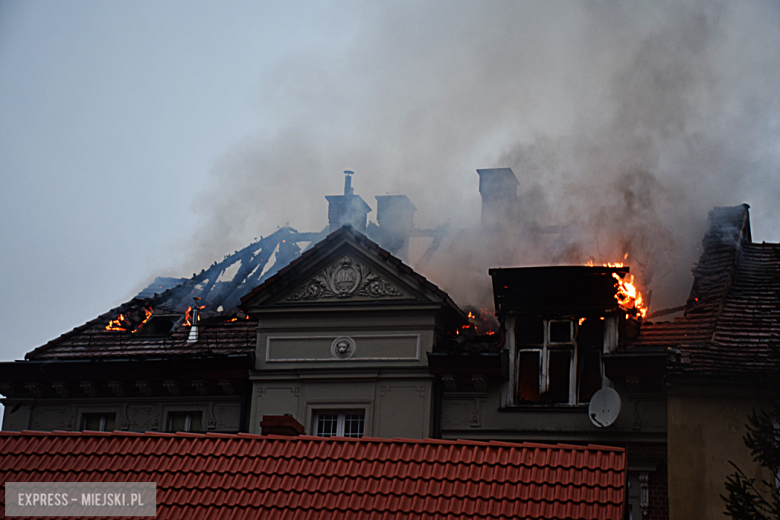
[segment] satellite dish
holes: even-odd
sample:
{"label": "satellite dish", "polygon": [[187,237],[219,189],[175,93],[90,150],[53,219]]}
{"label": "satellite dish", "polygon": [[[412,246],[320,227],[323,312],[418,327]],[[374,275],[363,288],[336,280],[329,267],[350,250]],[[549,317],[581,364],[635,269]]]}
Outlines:
{"label": "satellite dish", "polygon": [[600,428],[605,428],[613,424],[618,417],[621,407],[621,400],[619,395],[613,388],[603,388],[595,393],[591,399],[588,410],[589,418],[594,425]]}

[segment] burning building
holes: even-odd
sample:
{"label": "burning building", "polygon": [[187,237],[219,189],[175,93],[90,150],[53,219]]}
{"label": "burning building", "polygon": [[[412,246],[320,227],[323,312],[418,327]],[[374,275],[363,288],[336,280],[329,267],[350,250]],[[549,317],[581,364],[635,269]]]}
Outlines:
{"label": "burning building", "polygon": [[[434,438],[609,445],[626,449],[629,490],[624,503],[634,518],[686,518],[689,493],[712,493],[724,469],[719,451],[725,449],[738,460],[745,406],[756,403],[759,375],[768,373],[767,343],[780,335],[778,244],[752,244],[747,206],[714,209],[690,296],[674,321],[655,323],[627,264],[527,267],[493,266],[482,278],[491,281],[494,308],[460,307],[449,294],[421,274],[446,239],[463,233],[444,224],[433,230],[414,227],[415,207],[406,195],[377,196],[377,224],[366,222],[371,207],[353,191],[352,172],[347,172],[343,195],[328,196],[328,225],[320,232],[299,232],[287,226],[185,279],[158,279],[138,297],[28,353],[24,361],[0,363],[0,390],[6,397],[3,430],[123,430],[127,431],[261,433],[262,416],[290,414],[307,434],[317,436]],[[478,170],[482,199],[483,234],[500,230],[516,211],[518,181],[510,168]],[[423,237],[429,242],[412,269],[408,264],[411,240]],[[734,412],[724,411],[708,394],[713,387],[728,394]],[[548,237],[558,232],[555,228],[531,231]]]}

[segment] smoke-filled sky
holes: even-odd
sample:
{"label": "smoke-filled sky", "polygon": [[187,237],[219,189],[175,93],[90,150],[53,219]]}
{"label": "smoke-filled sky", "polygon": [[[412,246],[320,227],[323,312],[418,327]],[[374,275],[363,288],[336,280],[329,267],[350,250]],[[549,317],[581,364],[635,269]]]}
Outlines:
{"label": "smoke-filled sky", "polygon": [[[443,254],[423,272],[462,303],[485,303],[486,267],[616,260],[628,251],[632,270],[649,282],[655,307],[682,304],[710,207],[750,203],[754,240],[780,242],[780,7],[776,1],[714,2],[324,1],[320,2],[32,1],[0,1],[0,244],[0,359],[13,359],[132,297],[156,276],[186,276],[286,224],[302,231],[318,231],[326,225],[326,194],[341,193],[344,169],[355,170],[354,189],[376,210],[374,195],[404,193],[417,205],[416,226],[430,229],[450,219],[454,230],[479,227],[478,168],[511,167],[519,178],[520,213],[497,241],[466,231],[442,245]],[[535,230],[564,225],[564,233],[553,242]]]}

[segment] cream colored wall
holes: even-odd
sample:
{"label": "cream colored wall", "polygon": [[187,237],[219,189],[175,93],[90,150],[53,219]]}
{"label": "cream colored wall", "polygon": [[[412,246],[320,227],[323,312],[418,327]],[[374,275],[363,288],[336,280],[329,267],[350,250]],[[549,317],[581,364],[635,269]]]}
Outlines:
{"label": "cream colored wall", "polygon": [[332,373],[325,377],[315,378],[305,376],[292,379],[256,380],[254,386],[250,433],[261,433],[260,421],[264,415],[292,414],[305,427],[307,435],[313,434],[313,417],[316,410],[365,410],[365,436],[389,438],[397,437],[418,439],[429,438],[432,434],[432,375],[421,372],[416,374],[361,373]]}
{"label": "cream colored wall", "polygon": [[760,404],[755,393],[747,393],[735,397],[733,393],[714,389],[706,395],[669,395],[668,401],[669,508],[671,520],[708,519],[724,519],[725,504],[720,495],[726,495],[725,484],[726,476],[734,471],[728,461],[733,461],[751,478],[765,478],[743,443],[748,415],[754,407]]}
{"label": "cream colored wall", "polygon": [[[249,374],[253,387],[249,430],[253,433],[262,433],[260,423],[264,415],[292,414],[312,435],[314,413],[319,410],[363,410],[365,414],[365,436],[388,438],[399,437],[416,439],[429,438],[433,433],[433,376],[428,369],[427,353],[432,351],[440,326],[441,304],[432,303],[404,303],[406,304],[373,306],[291,307],[263,309],[254,312],[259,321],[257,332],[258,342],[256,368]],[[335,339],[348,336],[353,342],[354,350],[347,358],[336,358],[331,349]]]}
{"label": "cream colored wall", "polygon": [[183,396],[175,398],[164,399],[158,398],[90,398],[40,399],[33,402],[27,401],[14,412],[15,402],[5,399],[5,411],[3,423],[3,431],[16,431],[27,430],[50,431],[56,430],[79,431],[83,413],[116,413],[116,430],[141,432],[148,431],[167,431],[167,416],[168,412],[198,410],[203,412],[203,431],[235,433],[239,431],[241,405],[238,396]]}

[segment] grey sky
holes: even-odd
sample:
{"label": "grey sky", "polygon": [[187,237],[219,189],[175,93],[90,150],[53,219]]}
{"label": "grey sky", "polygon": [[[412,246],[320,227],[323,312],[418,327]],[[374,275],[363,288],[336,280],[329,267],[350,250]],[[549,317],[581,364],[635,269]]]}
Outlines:
{"label": "grey sky", "polygon": [[[355,169],[354,188],[373,206],[373,195],[406,192],[418,208],[418,225],[433,227],[449,217],[459,227],[476,226],[479,213],[476,167],[512,166],[518,174],[527,205],[541,224],[580,223],[582,243],[613,229],[616,212],[638,203],[640,217],[624,219],[646,257],[672,256],[683,279],[688,275],[706,213],[711,206],[751,203],[755,239],[780,242],[780,144],[780,8],[776,2],[601,3],[461,2],[125,2],[75,1],[28,2],[0,1],[0,244],[0,359],[13,359],[128,299],[157,275],[185,276],[287,223],[305,232],[325,225],[325,195],[340,192],[343,169]],[[668,251],[648,251],[647,243],[669,245]]]}

